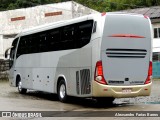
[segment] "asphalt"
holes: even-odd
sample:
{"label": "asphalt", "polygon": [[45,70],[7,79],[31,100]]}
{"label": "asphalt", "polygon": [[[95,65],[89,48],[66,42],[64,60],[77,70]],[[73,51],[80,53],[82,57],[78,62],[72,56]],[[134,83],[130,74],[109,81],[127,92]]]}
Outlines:
{"label": "asphalt", "polygon": [[[36,119],[34,120],[49,119],[47,120],[54,119],[58,120],[65,119],[72,119],[70,120],[77,119],[86,119],[91,120],[89,119],[95,120],[100,119],[104,120],[108,119],[121,120],[144,119],[148,120],[153,119],[159,120],[160,118],[158,117],[127,117],[108,117],[107,119],[107,113],[106,111],[110,112],[125,111],[156,111],[160,111],[160,80],[155,80],[153,82],[151,95],[146,97],[126,98],[117,99],[112,103],[114,104],[110,104],[96,105],[95,100],[78,98],[72,97],[70,98],[70,102],[66,103],[62,103],[58,101],[57,95],[53,94],[35,91],[30,91],[26,93],[28,94],[23,95],[18,93],[17,88],[13,87],[10,87],[8,81],[0,81],[0,111],[28,111],[26,112],[33,111],[41,111],[39,112],[45,111],[49,111],[42,114],[45,116],[49,116],[51,117],[39,118],[26,118],[29,119]],[[21,119],[23,118],[19,118],[15,117],[17,118],[5,118],[6,119]],[[0,118],[0,119],[4,119],[4,118]]]}

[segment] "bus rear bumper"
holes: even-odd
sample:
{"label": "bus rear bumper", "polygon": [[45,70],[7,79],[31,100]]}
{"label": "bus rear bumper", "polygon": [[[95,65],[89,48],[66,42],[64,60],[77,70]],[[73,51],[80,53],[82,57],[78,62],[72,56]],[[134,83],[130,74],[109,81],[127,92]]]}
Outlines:
{"label": "bus rear bumper", "polygon": [[93,97],[107,97],[122,98],[132,97],[143,96],[149,96],[151,92],[151,85],[152,83],[142,85],[138,85],[124,86],[119,86],[105,85],[98,83],[95,81],[93,81],[93,85],[92,94]]}

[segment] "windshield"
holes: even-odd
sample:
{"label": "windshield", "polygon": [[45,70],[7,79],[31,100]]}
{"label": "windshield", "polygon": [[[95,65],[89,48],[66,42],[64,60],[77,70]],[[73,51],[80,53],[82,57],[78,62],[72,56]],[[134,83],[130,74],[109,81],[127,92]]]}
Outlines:
{"label": "windshield", "polygon": [[17,38],[13,41],[12,46],[14,47],[11,48],[9,62],[9,67],[11,68],[12,67],[14,62],[15,52],[18,40],[18,38]]}

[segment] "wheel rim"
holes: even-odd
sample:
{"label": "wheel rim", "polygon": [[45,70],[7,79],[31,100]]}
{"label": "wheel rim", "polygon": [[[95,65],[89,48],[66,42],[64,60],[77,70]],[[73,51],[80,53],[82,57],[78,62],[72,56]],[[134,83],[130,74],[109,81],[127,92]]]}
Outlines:
{"label": "wheel rim", "polygon": [[18,90],[21,91],[22,89],[22,83],[23,82],[19,81],[18,86]]}
{"label": "wheel rim", "polygon": [[60,87],[60,97],[63,98],[65,97],[65,91],[66,93],[65,86],[63,83]]}

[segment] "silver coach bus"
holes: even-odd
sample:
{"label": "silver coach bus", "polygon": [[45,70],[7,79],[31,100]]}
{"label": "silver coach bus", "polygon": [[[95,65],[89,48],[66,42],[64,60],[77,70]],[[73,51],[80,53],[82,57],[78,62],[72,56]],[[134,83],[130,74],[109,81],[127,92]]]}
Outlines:
{"label": "silver coach bus", "polygon": [[[19,93],[26,93],[28,88],[29,89],[58,94],[59,100],[66,103],[68,96],[87,97],[95,98],[99,101],[113,102],[114,98],[118,98],[142,96],[146,96],[150,95],[151,88],[152,66],[152,56],[151,58],[152,50],[152,31],[150,19],[147,17],[142,15],[111,13],[104,13],[102,14],[97,14],[89,15],[70,20],[42,26],[27,30],[17,35],[12,44],[9,57],[10,63],[10,73],[9,75],[10,85],[18,88]],[[6,51],[6,55],[9,49]]]}

